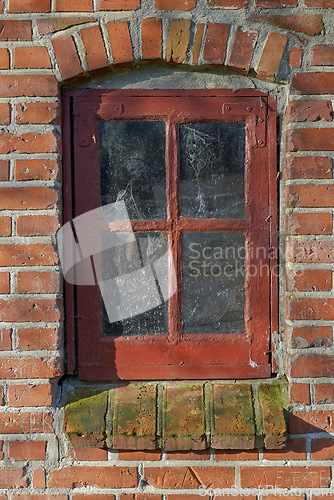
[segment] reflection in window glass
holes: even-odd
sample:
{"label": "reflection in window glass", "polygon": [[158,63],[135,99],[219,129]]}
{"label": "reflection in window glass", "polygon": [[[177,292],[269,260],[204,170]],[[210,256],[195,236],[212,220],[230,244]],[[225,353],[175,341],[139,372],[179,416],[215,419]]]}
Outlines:
{"label": "reflection in window glass", "polygon": [[99,121],[100,178],[100,188],[102,205],[124,200],[127,208],[130,220],[159,219],[166,219],[166,188],[165,149],[165,122],[141,121],[113,121],[105,122]]}
{"label": "reflection in window glass", "polygon": [[245,333],[244,315],[245,303],[245,285],[244,270],[245,248],[245,236],[239,233],[229,232],[220,233],[188,233],[183,235],[182,242],[182,308],[183,332],[188,334],[207,333]]}
{"label": "reflection in window glass", "polygon": [[149,233],[135,233],[134,240],[126,243],[125,245],[111,248],[108,242],[109,235],[104,235],[103,250],[99,260],[94,259],[95,267],[101,281],[100,285],[104,304],[102,312],[103,334],[110,336],[124,336],[158,334],[166,333],[168,329],[168,302],[164,300],[167,281],[167,259],[167,239],[165,234],[151,232]]}
{"label": "reflection in window glass", "polygon": [[179,129],[180,143],[180,196],[181,216],[195,218],[245,218],[244,174],[245,152],[245,123],[198,123],[181,125]]}

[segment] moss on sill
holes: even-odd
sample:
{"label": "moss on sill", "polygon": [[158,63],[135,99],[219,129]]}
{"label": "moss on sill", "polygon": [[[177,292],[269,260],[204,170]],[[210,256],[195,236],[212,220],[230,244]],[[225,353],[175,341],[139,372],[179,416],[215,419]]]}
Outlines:
{"label": "moss on sill", "polygon": [[64,430],[73,445],[77,448],[103,446],[119,449],[142,450],[150,450],[160,448],[167,450],[200,450],[209,447],[216,449],[251,449],[262,446],[268,449],[278,449],[284,447],[287,437],[287,431],[283,408],[286,391],[286,380],[225,383],[221,382],[200,383],[194,382],[151,382],[123,384],[102,390],[78,387],[65,404]]}

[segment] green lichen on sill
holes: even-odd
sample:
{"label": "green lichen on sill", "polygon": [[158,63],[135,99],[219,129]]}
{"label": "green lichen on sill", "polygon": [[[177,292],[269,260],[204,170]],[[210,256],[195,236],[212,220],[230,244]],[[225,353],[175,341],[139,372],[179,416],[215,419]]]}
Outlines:
{"label": "green lichen on sill", "polygon": [[185,382],[133,383],[104,390],[78,388],[65,405],[64,430],[74,447],[108,446],[118,449],[154,449],[162,447],[166,450],[198,450],[210,447],[217,449],[252,449],[263,445],[270,450],[284,447],[287,437],[287,431],[284,413],[286,390],[286,379],[280,379],[274,382],[269,381],[229,382],[194,383]]}

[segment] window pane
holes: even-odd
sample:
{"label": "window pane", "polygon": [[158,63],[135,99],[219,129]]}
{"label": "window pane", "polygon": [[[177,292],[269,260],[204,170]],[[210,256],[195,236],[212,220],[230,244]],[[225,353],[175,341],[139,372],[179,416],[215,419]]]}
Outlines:
{"label": "window pane", "polygon": [[181,216],[195,218],[245,218],[244,174],[245,152],[245,123],[198,123],[181,125],[179,129],[180,143],[180,198]]}
{"label": "window pane", "polygon": [[100,187],[102,206],[124,199],[129,214],[129,218],[133,220],[154,219],[166,219],[166,195],[165,142],[165,122],[133,121],[114,121],[104,122],[100,121],[99,126],[99,143],[101,183]]}
{"label": "window pane", "polygon": [[222,233],[188,233],[183,235],[182,242],[182,309],[183,331],[190,334],[205,333],[241,333],[245,331],[244,319],[245,297],[244,261],[245,253],[245,236],[239,233],[226,232]]}
{"label": "window pane", "polygon": [[111,235],[104,235],[103,249],[100,260],[94,258],[96,272],[100,279],[100,287],[104,304],[102,312],[103,335],[127,336],[166,333],[168,328],[168,302],[163,299],[166,298],[167,274],[167,240],[166,235],[159,233],[135,233],[134,239],[121,246],[111,248],[107,238]]}

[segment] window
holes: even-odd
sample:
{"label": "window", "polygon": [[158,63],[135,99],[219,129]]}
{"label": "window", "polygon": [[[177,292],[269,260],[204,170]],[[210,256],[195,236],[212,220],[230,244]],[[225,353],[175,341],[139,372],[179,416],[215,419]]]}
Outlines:
{"label": "window", "polygon": [[[277,244],[275,100],[271,97],[256,90],[234,91],[216,90],[170,90],[68,90],[65,94],[64,123],[64,176],[65,220],[73,237],[73,251],[77,252],[76,278],[66,283],[66,322],[69,371],[73,372],[76,364],[80,379],[114,379],[137,380],[160,379],[219,379],[268,377],[272,371],[270,334],[277,328],[277,305],[276,248]],[[97,211],[106,223],[102,230],[90,215]]]}

